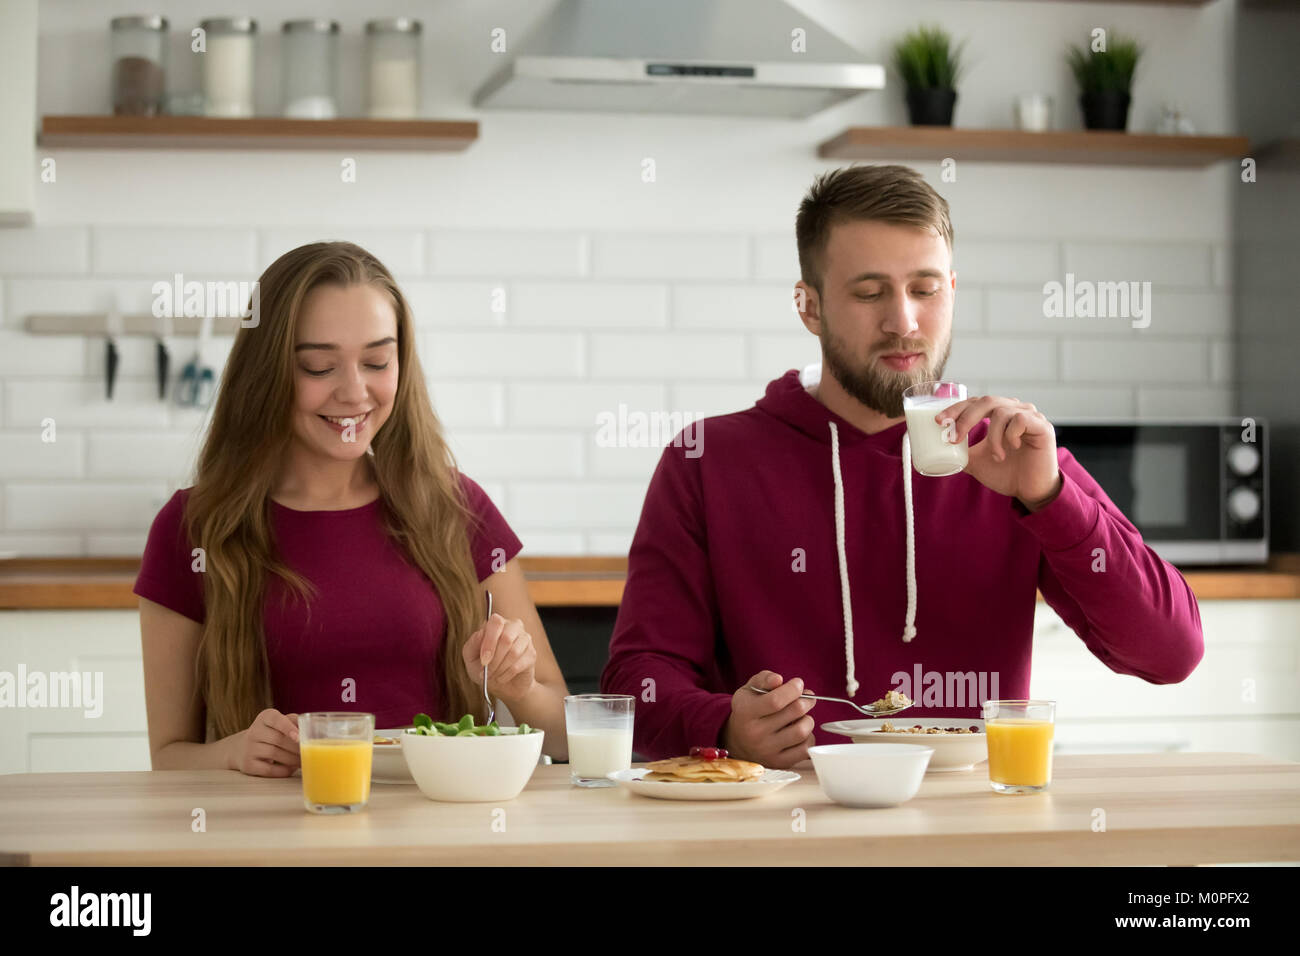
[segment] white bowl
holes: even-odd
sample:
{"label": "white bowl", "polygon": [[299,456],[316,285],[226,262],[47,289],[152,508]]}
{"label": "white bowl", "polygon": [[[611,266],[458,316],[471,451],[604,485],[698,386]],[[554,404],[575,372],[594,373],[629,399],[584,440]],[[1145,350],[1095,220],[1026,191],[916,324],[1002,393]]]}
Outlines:
{"label": "white bowl", "polygon": [[896,719],[895,724],[910,727],[919,724],[923,727],[978,727],[978,733],[962,734],[932,734],[882,733],[879,729],[883,722],[878,719],[851,720],[831,722],[821,725],[823,730],[847,736],[855,743],[867,743],[914,744],[933,748],[934,755],[929,764],[927,772],[967,771],[987,759],[987,745],[983,719],[951,718]]}
{"label": "white bowl", "polygon": [[867,808],[896,806],[912,798],[918,790],[934,750],[930,747],[911,744],[879,744],[869,747],[851,743],[814,746],[808,749],[822,790],[833,801],[849,806]]}
{"label": "white bowl", "polygon": [[476,802],[513,800],[525,787],[538,764],[543,744],[544,732],[539,730],[520,736],[515,727],[502,727],[500,736],[428,736],[404,733],[401,737],[402,752],[410,772],[421,792],[430,799],[451,802]]}

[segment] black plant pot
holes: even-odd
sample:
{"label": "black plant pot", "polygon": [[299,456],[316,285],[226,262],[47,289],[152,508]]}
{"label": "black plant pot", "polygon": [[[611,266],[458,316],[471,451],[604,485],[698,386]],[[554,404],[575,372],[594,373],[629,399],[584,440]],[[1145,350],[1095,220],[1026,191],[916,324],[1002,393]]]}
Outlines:
{"label": "black plant pot", "polygon": [[952,89],[926,88],[928,89],[910,89],[905,93],[911,125],[951,126],[957,93]]}
{"label": "black plant pot", "polygon": [[1128,114],[1131,98],[1128,92],[1108,90],[1102,91],[1085,92],[1079,97],[1084,116],[1084,121],[1086,129],[1111,130],[1126,130]]}

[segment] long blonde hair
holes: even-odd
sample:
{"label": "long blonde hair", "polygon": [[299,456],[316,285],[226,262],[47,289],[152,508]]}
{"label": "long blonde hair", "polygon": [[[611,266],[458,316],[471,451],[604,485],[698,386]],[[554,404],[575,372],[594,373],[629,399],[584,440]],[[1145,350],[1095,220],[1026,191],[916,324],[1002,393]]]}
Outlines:
{"label": "long blonde hair", "polygon": [[461,492],[456,465],[431,404],[415,346],[410,309],[389,271],[368,251],[348,242],[319,242],[295,248],[272,263],[259,279],[259,322],[239,330],[225,368],[185,512],[185,529],[193,546],[205,549],[204,599],[206,611],[196,669],[196,685],[206,707],[207,739],[219,739],[247,728],[262,709],[273,706],[263,621],[263,605],[268,573],[278,575],[306,605],[317,590],[283,561],[274,544],[270,497],[293,438],[296,334],[304,298],[315,286],[369,284],[389,294],[396,312],[399,377],[392,413],[371,441],[372,462],[387,516],[385,529],[435,587],[445,612],[446,631],[439,674],[429,673],[430,688],[440,687],[446,720],[469,712],[486,718],[485,701],[463,666],[462,649],[481,621],[479,584],[470,553],[469,532],[473,519]]}

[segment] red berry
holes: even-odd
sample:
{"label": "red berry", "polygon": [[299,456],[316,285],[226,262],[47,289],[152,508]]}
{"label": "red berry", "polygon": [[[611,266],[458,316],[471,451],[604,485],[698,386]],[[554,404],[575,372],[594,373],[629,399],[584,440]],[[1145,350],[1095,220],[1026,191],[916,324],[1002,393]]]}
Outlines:
{"label": "red berry", "polygon": [[698,757],[705,760],[714,760],[727,757],[728,751],[722,748],[707,746],[692,746],[689,751],[689,755],[693,757]]}

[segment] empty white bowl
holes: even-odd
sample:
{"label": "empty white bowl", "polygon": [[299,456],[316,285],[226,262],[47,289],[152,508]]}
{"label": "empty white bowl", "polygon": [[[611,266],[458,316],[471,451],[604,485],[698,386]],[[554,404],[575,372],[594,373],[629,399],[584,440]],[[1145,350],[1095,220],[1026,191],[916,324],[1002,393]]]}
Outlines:
{"label": "empty white bowl", "polygon": [[812,746],[809,750],[820,786],[827,797],[836,802],[850,807],[871,808],[896,806],[912,798],[919,788],[934,748],[919,745],[879,743],[871,746],[850,743]]}
{"label": "empty white bowl", "polygon": [[904,727],[920,726],[945,728],[949,726],[976,727],[978,732],[969,734],[931,734],[883,733],[880,729],[886,721],[875,719],[838,721],[820,725],[823,730],[847,736],[857,743],[877,743],[911,744],[932,747],[935,752],[927,767],[927,773],[972,770],[975,765],[987,759],[987,744],[983,719],[923,718],[896,720],[895,724]]}
{"label": "empty white bowl", "polygon": [[538,764],[543,744],[544,732],[539,730],[520,736],[515,727],[502,727],[500,736],[428,736],[405,733],[401,735],[401,748],[409,770],[421,792],[430,799],[451,802],[476,802],[513,800],[525,787]]}

